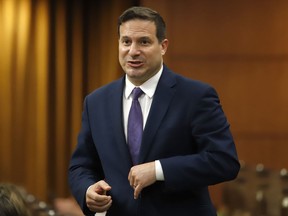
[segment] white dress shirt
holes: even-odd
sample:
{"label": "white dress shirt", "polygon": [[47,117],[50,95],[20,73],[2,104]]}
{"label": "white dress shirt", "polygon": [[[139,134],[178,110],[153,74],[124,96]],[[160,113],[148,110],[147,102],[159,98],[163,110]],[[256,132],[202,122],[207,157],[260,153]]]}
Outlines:
{"label": "white dress shirt", "polygon": [[[139,86],[144,93],[138,99],[139,102],[141,107],[143,118],[143,129],[144,131],[145,127],[147,119],[153,99],[154,94],[156,90],[158,82],[161,76],[163,69],[163,64],[160,69],[155,75],[145,82],[140,86]],[[132,103],[132,99],[131,94],[133,90],[136,86],[130,82],[126,74],[124,91],[123,96],[123,108],[124,130],[127,141],[127,133],[128,117],[130,109]],[[164,181],[164,176],[161,164],[159,160],[156,160],[155,162],[156,180],[160,181]]]}
{"label": "white dress shirt", "polygon": [[[156,90],[157,85],[162,73],[163,69],[163,65],[162,65],[159,71],[152,77],[140,86],[139,86],[144,93],[138,99],[139,102],[141,107],[143,118],[143,130],[144,130],[150,109],[153,99],[154,94]],[[127,142],[127,133],[128,117],[131,105],[132,105],[132,99],[131,95],[132,91],[136,86],[130,82],[126,75],[125,81],[125,85],[123,95],[123,113],[124,131]],[[159,160],[156,160],[155,163],[156,181],[164,181],[164,176],[161,164]],[[107,212],[102,212],[104,213],[96,213],[95,216],[105,216]]]}

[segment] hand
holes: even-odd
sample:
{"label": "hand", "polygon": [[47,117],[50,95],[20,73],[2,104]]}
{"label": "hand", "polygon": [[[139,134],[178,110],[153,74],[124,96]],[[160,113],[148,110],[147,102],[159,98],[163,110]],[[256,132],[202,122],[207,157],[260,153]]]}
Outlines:
{"label": "hand", "polygon": [[128,177],[131,187],[135,188],[134,189],[134,199],[137,199],[142,189],[156,182],[155,163],[156,162],[150,162],[144,164],[133,166],[130,170]]}
{"label": "hand", "polygon": [[95,212],[104,212],[108,210],[111,206],[112,205],[112,201],[111,196],[107,196],[106,193],[107,191],[111,190],[111,188],[105,181],[101,180],[92,185],[87,189],[86,196],[86,204],[90,211]]}

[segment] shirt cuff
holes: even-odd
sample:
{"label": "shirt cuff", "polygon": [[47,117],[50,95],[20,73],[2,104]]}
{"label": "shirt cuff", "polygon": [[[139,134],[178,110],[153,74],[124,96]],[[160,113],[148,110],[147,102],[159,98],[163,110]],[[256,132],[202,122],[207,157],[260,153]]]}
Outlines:
{"label": "shirt cuff", "polygon": [[159,181],[164,181],[165,179],[164,180],[164,175],[163,171],[162,166],[159,160],[156,160],[155,163],[156,180]]}

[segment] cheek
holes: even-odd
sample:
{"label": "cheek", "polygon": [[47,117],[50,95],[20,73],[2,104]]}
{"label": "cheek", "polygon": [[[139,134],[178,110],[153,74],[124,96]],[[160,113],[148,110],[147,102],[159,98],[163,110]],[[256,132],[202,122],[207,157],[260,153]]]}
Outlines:
{"label": "cheek", "polygon": [[122,55],[119,54],[118,59],[121,66],[124,66],[124,60],[122,56]]}
{"label": "cheek", "polygon": [[156,63],[160,61],[161,61],[162,57],[161,51],[160,53],[158,49],[157,51],[156,51],[150,55],[150,59],[154,62]]}
{"label": "cheek", "polygon": [[124,58],[127,52],[127,49],[119,47],[118,52],[119,58]]}
{"label": "cheek", "polygon": [[120,60],[124,58],[124,54],[123,50],[119,49],[118,52],[118,56],[120,61],[122,61]]}

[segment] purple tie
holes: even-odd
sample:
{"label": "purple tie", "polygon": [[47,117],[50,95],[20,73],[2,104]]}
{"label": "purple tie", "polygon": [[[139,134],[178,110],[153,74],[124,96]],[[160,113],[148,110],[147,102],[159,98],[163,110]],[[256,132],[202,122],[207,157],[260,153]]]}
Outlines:
{"label": "purple tie", "polygon": [[128,138],[128,144],[130,149],[130,153],[132,158],[133,164],[137,164],[138,162],[138,157],[140,149],[142,137],[143,129],[143,120],[141,107],[139,103],[138,99],[143,93],[143,91],[139,88],[134,88],[132,92],[132,99],[133,99],[129,114],[128,121],[128,132],[127,130]]}

